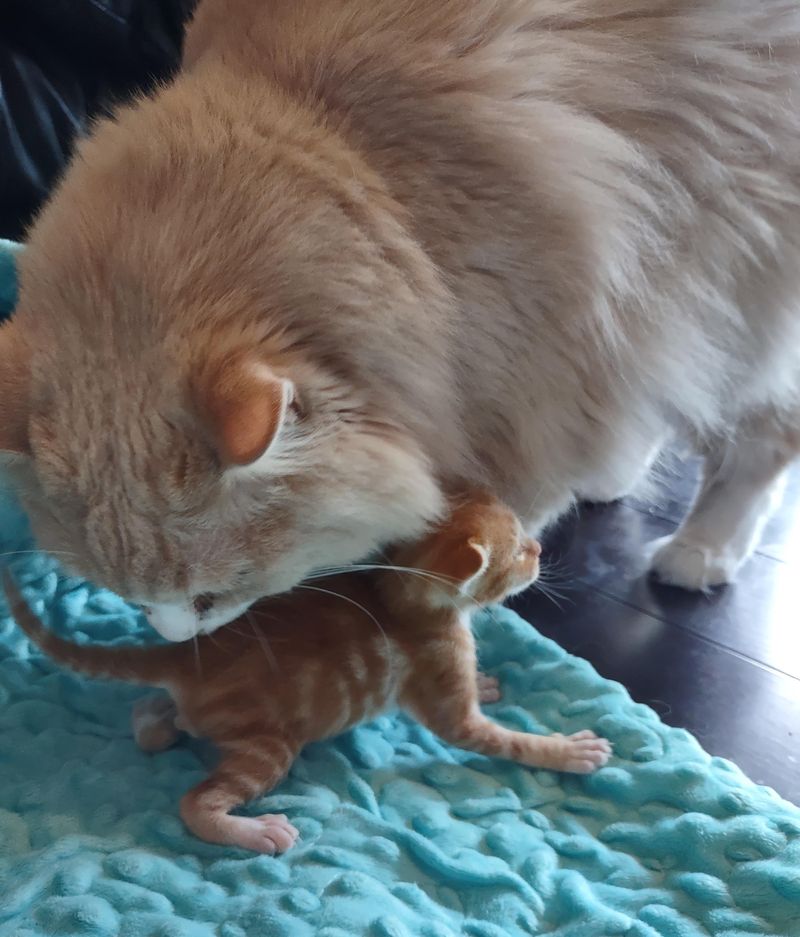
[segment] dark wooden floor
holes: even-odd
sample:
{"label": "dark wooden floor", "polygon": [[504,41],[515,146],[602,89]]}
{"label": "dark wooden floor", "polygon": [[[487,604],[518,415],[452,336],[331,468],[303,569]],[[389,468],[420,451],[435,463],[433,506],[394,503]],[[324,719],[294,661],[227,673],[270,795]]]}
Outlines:
{"label": "dark wooden floor", "polygon": [[691,594],[656,583],[646,575],[648,543],[672,531],[691,500],[698,472],[697,463],[675,461],[661,475],[662,494],[649,503],[631,498],[613,505],[583,507],[545,538],[545,556],[558,601],[531,590],[516,601],[515,609],[544,633],[574,653],[590,660],[601,674],[624,684],[635,699],[651,705],[667,723],[689,729],[709,752],[734,760],[753,780],[771,786],[788,799],[800,805],[800,561],[800,469],[791,475],[780,507],[766,529],[757,553],[740,573],[737,583],[705,595]]}

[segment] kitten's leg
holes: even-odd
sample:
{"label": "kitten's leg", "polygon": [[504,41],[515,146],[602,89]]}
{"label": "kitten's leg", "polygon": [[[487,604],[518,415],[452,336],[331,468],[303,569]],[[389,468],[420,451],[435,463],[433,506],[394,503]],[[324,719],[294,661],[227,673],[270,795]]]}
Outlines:
{"label": "kitten's leg", "polygon": [[[559,735],[539,736],[507,729],[491,721],[480,711],[474,648],[471,636],[460,633],[451,641],[434,642],[427,648],[428,660],[419,658],[415,676],[402,688],[401,703],[425,725],[445,740],[460,747],[491,756],[513,760],[529,766],[578,773],[590,773],[607,762],[611,753],[611,745],[588,730],[568,737]],[[436,669],[426,671],[429,660],[437,661]]]}
{"label": "kitten's leg", "polygon": [[284,815],[264,815],[257,817],[230,816],[229,811],[256,797],[277,784],[287,772],[299,749],[274,735],[243,740],[235,746],[226,746],[220,763],[209,778],[192,789],[182,799],[180,808],[181,816],[188,828],[201,839],[222,845],[235,846],[268,854],[282,852],[293,846],[299,833]]}
{"label": "kitten's leg", "polygon": [[583,774],[591,773],[606,764],[611,754],[610,743],[587,729],[567,737],[560,735],[540,736],[507,729],[490,720],[476,708],[466,712],[437,713],[433,718],[426,718],[425,713],[418,709],[420,720],[447,741],[459,747],[490,756],[515,761],[531,767]]}
{"label": "kitten's leg", "polygon": [[653,556],[652,569],[663,582],[692,590],[701,590],[730,582],[757,545],[765,524],[781,496],[785,470],[798,451],[800,434],[783,432],[767,416],[741,430],[735,439],[720,440],[707,453],[702,482],[692,509],[676,533],[661,544]]}
{"label": "kitten's leg", "polygon": [[150,752],[164,751],[174,745],[180,734],[176,725],[177,709],[173,700],[168,694],[158,694],[145,697],[136,701],[132,714],[132,728],[136,743],[143,751]]}

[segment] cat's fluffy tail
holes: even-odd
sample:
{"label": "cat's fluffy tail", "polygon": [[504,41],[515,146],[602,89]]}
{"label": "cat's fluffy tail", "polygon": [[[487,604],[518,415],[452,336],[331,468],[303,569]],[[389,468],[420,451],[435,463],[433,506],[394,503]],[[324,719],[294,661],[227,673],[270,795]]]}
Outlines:
{"label": "cat's fluffy tail", "polygon": [[3,584],[7,600],[14,619],[23,632],[45,653],[60,664],[90,676],[111,678],[144,685],[163,686],[168,680],[170,672],[174,673],[174,657],[180,645],[141,647],[133,645],[113,646],[89,646],[79,645],[60,637],[48,629],[33,612],[23,597],[9,571],[5,570],[3,574]]}

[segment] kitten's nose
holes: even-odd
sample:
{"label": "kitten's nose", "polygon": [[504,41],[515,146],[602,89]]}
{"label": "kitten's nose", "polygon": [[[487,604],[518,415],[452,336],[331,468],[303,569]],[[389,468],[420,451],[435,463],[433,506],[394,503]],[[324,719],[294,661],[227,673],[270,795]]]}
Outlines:
{"label": "kitten's nose", "polygon": [[529,548],[534,556],[538,559],[541,555],[542,549],[541,545],[538,541],[531,539],[529,542]]}

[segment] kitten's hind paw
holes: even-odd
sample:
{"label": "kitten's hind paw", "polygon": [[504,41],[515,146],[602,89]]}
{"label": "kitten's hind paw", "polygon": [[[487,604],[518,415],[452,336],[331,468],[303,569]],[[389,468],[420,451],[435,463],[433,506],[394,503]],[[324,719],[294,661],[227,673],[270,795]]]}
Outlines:
{"label": "kitten's hind paw", "polygon": [[237,845],[242,848],[270,855],[284,852],[293,846],[298,838],[299,832],[288,820],[285,815],[267,815],[256,817],[234,817],[228,818],[235,821],[235,836],[232,845]]}
{"label": "kitten's hind paw", "polygon": [[558,760],[558,764],[554,765],[555,770],[583,774],[590,774],[607,763],[612,753],[611,743],[589,730],[585,730],[566,737],[561,738],[561,752]]}
{"label": "kitten's hind paw", "polygon": [[498,679],[479,672],[478,671],[477,678],[478,695],[480,703],[493,703],[499,701],[502,696]]}

